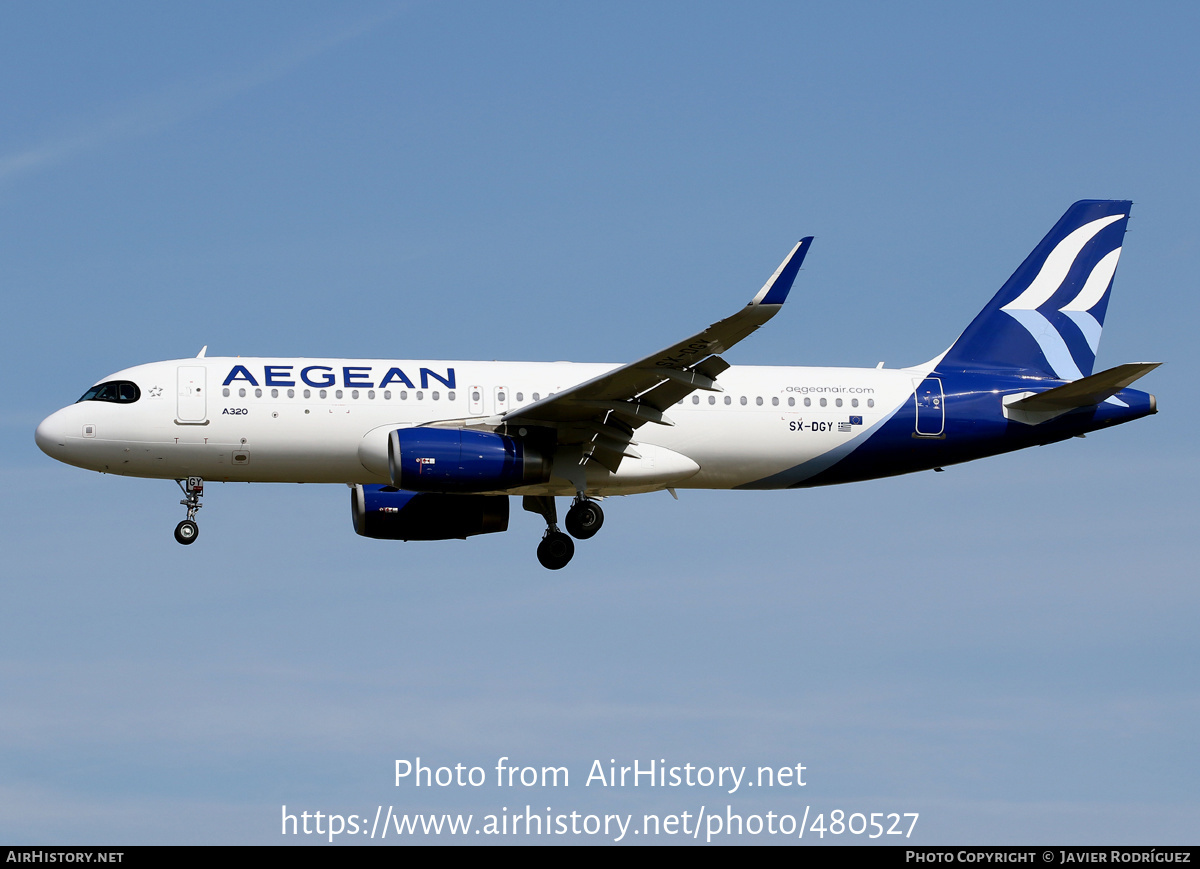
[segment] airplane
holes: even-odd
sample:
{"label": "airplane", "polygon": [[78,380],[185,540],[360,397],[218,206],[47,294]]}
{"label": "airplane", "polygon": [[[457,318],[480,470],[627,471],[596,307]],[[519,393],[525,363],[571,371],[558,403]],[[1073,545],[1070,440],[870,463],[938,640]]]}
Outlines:
{"label": "airplane", "polygon": [[[1122,200],[1083,200],[1072,205],[948,350],[918,366],[884,369],[733,366],[721,356],[776,315],[786,300],[814,238],[801,239],[746,307],[673,345],[627,364],[216,357],[199,356],[135,366],[112,374],[37,426],[36,443],[52,459],[99,472],[177,481],[187,516],[174,530],[178,543],[193,544],[205,481],[344,483],[350,487],[353,527],[360,536],[400,540],[458,539],[508,530],[511,496],[547,522],[536,556],[546,569],[562,569],[574,556],[574,539],[585,540],[599,532],[604,518],[598,498],[677,489],[781,489],[838,484],[927,470],[1078,436],[1158,412],[1155,396],[1128,387],[1161,363],[1131,363],[1092,373],[1131,204]],[[573,498],[560,531],[555,497]]]}

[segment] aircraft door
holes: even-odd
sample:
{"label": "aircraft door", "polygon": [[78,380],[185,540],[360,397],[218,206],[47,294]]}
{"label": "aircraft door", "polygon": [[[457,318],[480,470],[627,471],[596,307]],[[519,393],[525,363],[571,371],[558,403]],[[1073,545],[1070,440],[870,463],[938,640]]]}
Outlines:
{"label": "aircraft door", "polygon": [[483,415],[483,389],[481,386],[473,385],[468,388],[468,396],[469,406],[468,413],[474,416]]}
{"label": "aircraft door", "polygon": [[495,405],[495,413],[500,414],[507,413],[509,406],[507,387],[497,386],[494,391]]}
{"label": "aircraft door", "polygon": [[178,366],[177,371],[177,422],[183,423],[202,424],[207,422],[206,390],[206,368],[202,366]]}
{"label": "aircraft door", "polygon": [[914,396],[915,402],[915,433],[920,436],[939,436],[943,434],[945,417],[943,388],[940,378],[930,377],[915,384]]}

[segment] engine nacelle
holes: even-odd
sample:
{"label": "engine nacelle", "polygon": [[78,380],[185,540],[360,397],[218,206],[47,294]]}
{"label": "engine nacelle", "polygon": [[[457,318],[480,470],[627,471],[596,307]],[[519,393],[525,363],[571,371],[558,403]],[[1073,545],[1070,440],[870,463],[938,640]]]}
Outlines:
{"label": "engine nacelle", "polygon": [[509,497],[501,495],[459,495],[403,491],[391,486],[369,485],[354,485],[352,493],[352,514],[355,530],[359,535],[376,539],[421,540],[464,539],[470,536],[507,531],[509,519]]}
{"label": "engine nacelle", "polygon": [[424,427],[394,430],[389,437],[388,456],[390,477],[394,487],[410,491],[460,493],[494,491],[543,483],[549,480],[551,464],[541,453],[522,440],[493,432]]}

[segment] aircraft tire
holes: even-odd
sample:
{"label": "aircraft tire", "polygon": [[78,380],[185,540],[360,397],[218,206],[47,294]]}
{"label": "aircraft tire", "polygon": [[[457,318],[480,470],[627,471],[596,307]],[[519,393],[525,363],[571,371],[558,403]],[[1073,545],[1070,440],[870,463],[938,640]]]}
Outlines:
{"label": "aircraft tire", "polygon": [[537,549],[537,557],[542,566],[550,570],[557,570],[566,566],[574,555],[574,543],[568,535],[558,531],[551,531],[544,536]]}
{"label": "aircraft tire", "polygon": [[185,545],[189,545],[194,542],[198,534],[198,524],[192,520],[185,519],[176,526],[174,533],[175,538],[178,543]]}
{"label": "aircraft tire", "polygon": [[603,512],[598,503],[591,500],[583,500],[572,506],[565,517],[565,526],[570,535],[580,540],[589,539],[595,535],[603,525],[604,517]]}

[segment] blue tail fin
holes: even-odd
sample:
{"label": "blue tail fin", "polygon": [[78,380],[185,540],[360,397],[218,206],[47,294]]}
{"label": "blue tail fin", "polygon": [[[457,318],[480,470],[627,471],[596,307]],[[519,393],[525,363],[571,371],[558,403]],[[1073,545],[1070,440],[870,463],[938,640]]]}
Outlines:
{"label": "blue tail fin", "polygon": [[1112,282],[1132,203],[1128,201],[1086,200],[1073,204],[941,359],[938,369],[1026,371],[1032,375],[1070,381],[1092,374]]}

